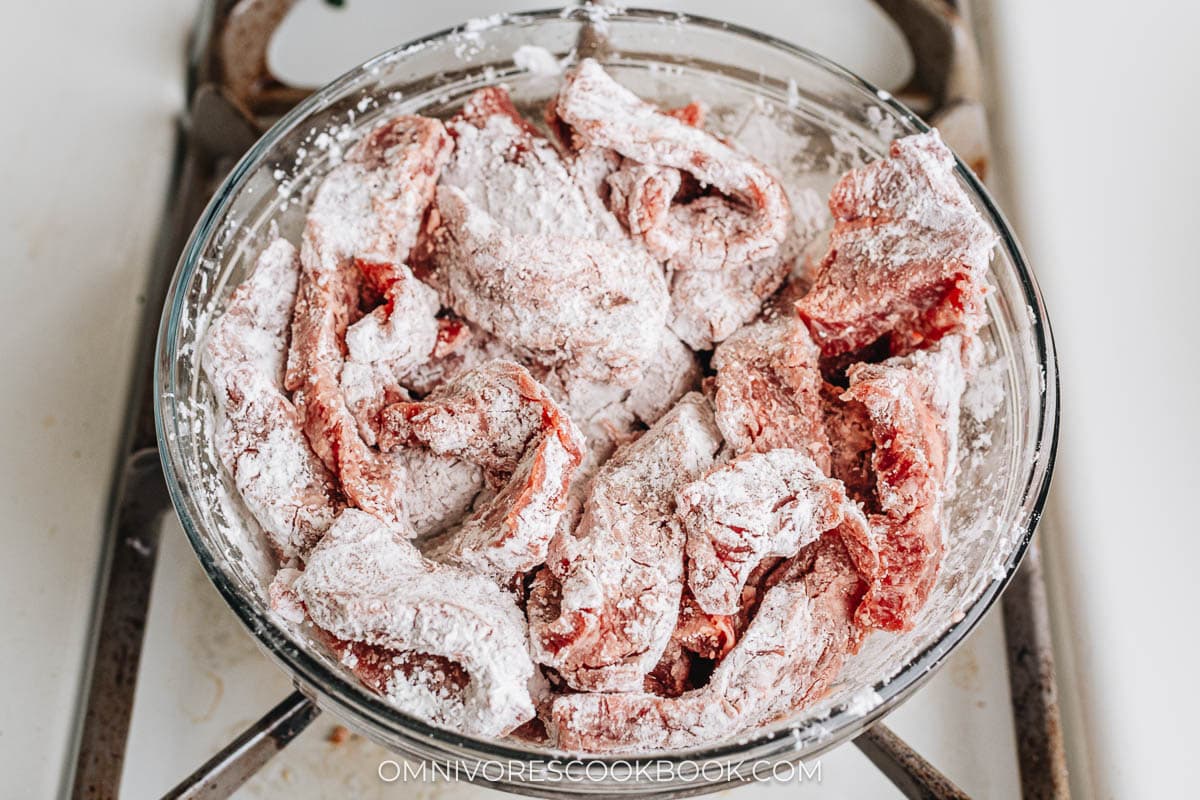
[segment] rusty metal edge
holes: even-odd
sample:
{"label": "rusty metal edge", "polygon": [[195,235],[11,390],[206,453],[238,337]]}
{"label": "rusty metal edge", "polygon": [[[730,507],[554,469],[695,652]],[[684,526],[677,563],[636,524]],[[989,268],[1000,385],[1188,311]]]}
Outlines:
{"label": "rusty metal edge", "polygon": [[1002,599],[1004,626],[1007,644],[1009,677],[1023,798],[1027,800],[1065,800],[1071,796],[1056,683],[1055,665],[1048,607],[1040,549],[1035,541]]}
{"label": "rusty metal edge", "polygon": [[320,714],[319,708],[307,697],[299,691],[294,691],[233,741],[162,797],[166,800],[213,800],[230,796],[310,725]]}
{"label": "rusty metal edge", "polygon": [[897,788],[909,800],[968,800],[969,796],[960,788],[882,723],[877,723],[854,739],[854,743],[859,749]]}

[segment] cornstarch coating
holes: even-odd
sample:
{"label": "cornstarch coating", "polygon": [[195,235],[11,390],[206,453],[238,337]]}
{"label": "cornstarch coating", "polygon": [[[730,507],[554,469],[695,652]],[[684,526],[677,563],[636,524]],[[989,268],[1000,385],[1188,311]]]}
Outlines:
{"label": "cornstarch coating", "polygon": [[572,687],[594,691],[612,691],[640,687],[645,676],[660,659],[676,622],[683,585],[683,532],[675,511],[674,493],[678,487],[701,474],[712,462],[720,443],[710,406],[700,394],[686,395],[677,406],[636,441],[619,449],[594,478],[582,517],[573,532],[554,541],[545,567],[536,577],[530,600],[530,618],[534,650],[539,662],[555,668]]}
{"label": "cornstarch coating", "polygon": [[996,238],[953,175],[954,157],[935,132],[903,138],[892,143],[891,157],[850,172],[835,186],[829,201],[835,221],[830,247],[811,291],[796,303],[825,354],[832,356],[861,349],[885,336],[892,353],[905,353],[955,331],[974,335],[987,319],[982,297],[986,291],[986,267]]}
{"label": "cornstarch coating", "polygon": [[819,352],[800,319],[780,315],[744,326],[717,348],[711,363],[716,372],[714,398],[717,422],[727,442],[739,453],[750,451],[765,452],[778,448],[791,446],[806,452],[824,472],[830,472],[831,448],[820,409],[820,393],[823,381],[819,368]]}
{"label": "cornstarch coating", "polygon": [[[383,693],[406,710],[432,721],[488,737],[507,733],[534,716],[528,687],[534,668],[529,657],[523,617],[513,596],[482,576],[426,560],[415,547],[373,516],[355,509],[345,510],[310,556],[303,572],[293,579],[292,588],[316,625],[339,639],[423,659],[427,665],[437,657],[460,667],[467,677],[466,686],[437,685],[438,676],[392,672]],[[415,660],[415,672],[421,672],[420,660]]]}
{"label": "cornstarch coating", "polygon": [[713,614],[736,614],[745,581],[763,559],[772,556],[792,557],[805,546],[841,523],[846,497],[841,483],[826,477],[810,458],[793,449],[779,448],[763,453],[750,453],[711,470],[700,479],[681,488],[677,494],[677,511],[685,527],[689,568],[689,585],[700,609]]}
{"label": "cornstarch coating", "polygon": [[[783,186],[756,160],[732,148],[691,123],[693,115],[663,113],[618,84],[593,60],[587,59],[567,78],[555,105],[556,116],[577,140],[593,148],[611,149],[625,159],[623,167],[609,178],[611,194],[629,229],[664,265],[671,280],[671,327],[684,342],[697,349],[708,349],[755,315],[764,299],[779,287],[791,267],[788,249],[782,247],[793,217]],[[714,190],[683,202],[673,202],[684,183],[683,174]]]}
{"label": "cornstarch coating", "polygon": [[850,171],[834,186],[826,219],[782,139],[762,161],[705,128],[726,111],[696,102],[664,110],[638,97],[591,59],[567,71],[542,114],[527,117],[500,85],[479,89],[446,121],[404,114],[379,121],[330,168],[314,192],[298,242],[270,241],[207,333],[201,360],[215,404],[215,452],[280,567],[266,592],[278,619],[339,660],[364,686],[403,712],[456,732],[590,752],[640,754],[717,742],[790,717],[825,697],[869,634],[908,630],[934,588],[947,550],[945,506],[956,484],[959,408],[979,355],[992,233],[959,184],[952,156],[935,133],[898,139],[887,157]]}
{"label": "cornstarch coating", "polygon": [[341,386],[348,405],[358,423],[361,436],[368,445],[376,444],[378,414],[385,404],[402,399],[408,394],[400,383],[431,358],[437,346],[441,326],[436,316],[440,305],[435,290],[415,278],[407,266],[402,264],[395,268],[395,279],[386,290],[384,303],[348,327],[345,333],[346,360],[342,367]]}
{"label": "cornstarch coating", "polygon": [[202,361],[218,406],[217,452],[277,556],[282,562],[310,550],[330,525],[342,502],[333,478],[305,440],[300,417],[283,390],[283,371],[288,329],[299,273],[297,249],[284,240],[275,240],[263,251],[250,277],[239,286],[206,340]]}
{"label": "cornstarch coating", "polygon": [[490,501],[483,503],[454,530],[445,536],[435,550],[442,560],[463,565],[501,579],[510,579],[545,562],[547,548],[566,504],[574,474],[582,461],[584,444],[577,430],[525,368],[511,361],[496,360],[462,374],[435,390],[425,401],[396,403],[381,413],[381,447],[419,444],[441,455],[452,455],[478,465],[499,489]]}
{"label": "cornstarch coating", "polygon": [[413,532],[406,512],[403,474],[364,441],[340,383],[347,328],[358,314],[360,298],[367,283],[390,284],[396,280],[398,267],[416,243],[421,218],[432,197],[437,175],[449,152],[450,141],[441,122],[417,117],[397,117],[372,131],[348,153],[346,161],[332,171],[321,186],[309,212],[301,246],[302,273],[293,318],[291,348],[288,355],[286,385],[304,419],[309,443],[328,468],[338,476],[347,499],[355,506],[373,513],[399,531]]}
{"label": "cornstarch coating", "polygon": [[646,252],[623,236],[615,218],[573,180],[563,159],[548,141],[520,119],[504,91],[492,88],[473,95],[463,112],[449,124],[458,145],[436,203],[444,223],[435,258],[449,305],[534,362],[556,367],[572,376],[632,387],[657,353],[668,302],[666,285],[660,268]]}

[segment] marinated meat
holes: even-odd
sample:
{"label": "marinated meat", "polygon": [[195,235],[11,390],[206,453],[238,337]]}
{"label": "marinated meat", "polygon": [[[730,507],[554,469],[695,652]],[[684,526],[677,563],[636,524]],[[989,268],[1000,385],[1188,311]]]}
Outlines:
{"label": "marinated meat", "polygon": [[757,317],[765,299],[779,286],[791,269],[791,249],[786,246],[775,255],[749,263],[743,269],[714,272],[703,270],[690,270],[674,272],[671,282],[671,307],[669,313],[669,327],[687,344],[697,350],[708,350],[735,332],[741,325]]}
{"label": "marinated meat", "polygon": [[375,444],[378,424],[377,413],[386,405],[407,398],[402,382],[433,357],[442,329],[437,315],[440,307],[436,291],[417,279],[406,265],[397,265],[395,278],[385,291],[385,302],[347,328],[345,335],[346,360],[342,367],[341,386],[348,405],[359,425],[359,432],[368,445]]}
{"label": "marinated meat", "polygon": [[801,549],[841,523],[847,498],[840,482],[828,478],[809,457],[795,450],[781,448],[762,453],[749,453],[714,468],[698,480],[678,490],[677,507],[685,531],[688,562],[688,584],[700,609],[711,614],[736,615],[741,603],[743,588],[750,574],[766,557],[792,557]]}
{"label": "marinated meat", "polygon": [[697,202],[671,207],[671,213],[652,218],[654,228],[641,234],[658,258],[678,261],[677,268],[720,269],[732,264],[740,266],[776,254],[790,224],[790,209],[783,189],[762,164],[676,116],[662,113],[613,80],[594,60],[586,59],[567,78],[557,100],[556,114],[584,143],[613,150],[641,164],[682,170],[724,195],[701,198]]}
{"label": "marinated meat", "polygon": [[886,336],[891,353],[902,354],[932,344],[948,333],[974,334],[985,322],[986,269],[996,237],[957,182],[954,157],[935,132],[894,140],[889,157],[846,174],[833,189],[829,206],[835,220],[830,246],[810,292],[796,303],[823,352],[828,358],[859,350]]}
{"label": "marinated meat", "polygon": [[530,359],[579,379],[634,385],[656,352],[669,300],[659,265],[624,236],[615,218],[576,180],[555,148],[518,115],[504,90],[492,88],[475,93],[449,127],[458,145],[454,158],[447,167],[437,203],[443,225],[435,258],[450,307]]}
{"label": "marinated meat", "polygon": [[491,86],[473,93],[460,113],[447,124],[456,144],[455,152],[443,173],[442,184],[460,190],[470,206],[479,210],[513,234],[528,236],[553,236],[610,241],[625,246],[631,245],[615,218],[572,170],[572,164],[517,112],[505,89]]}
{"label": "marinated meat", "polygon": [[269,544],[282,561],[306,554],[325,532],[342,504],[334,479],[308,445],[298,413],[283,391],[282,380],[288,328],[299,275],[299,261],[295,247],[277,238],[262,252],[250,276],[239,286],[205,340],[202,363],[217,403],[216,449],[248,509],[261,526]]}
{"label": "marinated meat", "polygon": [[857,364],[849,370],[850,387],[843,395],[843,400],[861,403],[870,421],[872,436],[875,444],[871,460],[880,508],[890,516],[901,518],[921,507],[932,506],[955,471],[958,440],[959,402],[965,386],[961,338],[951,335],[934,349],[914,352],[910,356],[893,358],[879,364]]}
{"label": "marinated meat", "polygon": [[841,399],[845,389],[824,382],[821,388],[821,408],[825,432],[831,447],[830,476],[842,481],[849,497],[875,510],[875,478],[870,459],[874,449],[870,419],[864,406],[859,401]]}
{"label": "marinated meat", "polygon": [[579,524],[572,533],[555,539],[545,568],[536,576],[528,607],[534,652],[538,661],[555,669],[572,688],[594,691],[617,691],[641,688],[645,675],[658,663],[675,626],[683,584],[683,533],[675,516],[675,490],[707,470],[721,442],[707,400],[695,393],[685,396],[676,407],[637,440],[619,449],[596,475]]}
{"label": "marinated meat", "polygon": [[380,446],[386,450],[418,445],[438,455],[454,457],[479,466],[498,492],[439,541],[433,551],[438,557],[505,581],[544,562],[548,545],[566,505],[573,477],[583,459],[582,437],[545,390],[524,367],[512,362],[496,360],[464,373],[433,392],[425,401],[395,403],[381,412]]}
{"label": "marinated meat", "polygon": [[711,363],[716,371],[715,388],[716,419],[725,439],[737,453],[766,452],[778,448],[792,448],[808,454],[822,471],[828,473],[831,465],[831,446],[826,432],[821,406],[822,377],[819,368],[819,353],[801,321],[789,316],[776,316],[746,326],[719,346]]}
{"label": "marinated meat", "polygon": [[482,576],[424,559],[414,546],[372,516],[350,508],[343,512],[311,555],[304,571],[294,578],[293,587],[315,625],[341,641],[351,643],[346,652],[351,666],[370,674],[369,684],[406,712],[475,736],[503,736],[535,716],[529,688],[535,669],[529,656],[525,622],[513,596]]}
{"label": "marinated meat", "polygon": [[689,747],[721,740],[780,717],[817,700],[828,691],[854,641],[852,616],[864,588],[838,536],[822,537],[807,560],[811,565],[803,574],[777,582],[766,590],[763,600],[743,637],[720,663],[705,686],[672,698],[644,692],[567,694],[554,701],[551,725],[560,748],[574,750],[641,753],[657,750]]}
{"label": "marinated meat", "polygon": [[[587,59],[568,77],[556,101],[555,114],[575,142],[592,149],[613,150],[625,159],[607,178],[611,206],[632,234],[640,238],[671,274],[671,328],[692,348],[707,349],[754,316],[765,299],[778,288],[790,270],[792,254],[781,246],[791,226],[791,209],[781,184],[756,160],[736,150],[699,128],[696,113],[662,113],[614,81],[595,61]],[[716,192],[683,198],[679,191],[691,182]]]}
{"label": "marinated meat", "polygon": [[405,506],[405,485],[389,462],[366,444],[341,387],[346,331],[355,318],[367,274],[376,288],[387,289],[401,277],[403,260],[414,245],[441,166],[448,157],[451,143],[441,123],[427,118],[400,116],[378,126],[348,152],[345,162],[332,170],[320,186],[306,220],[301,251],[301,283],[293,314],[292,337],[285,384],[302,416],[307,437],[316,453],[336,476],[349,503],[376,516],[401,532],[412,533]]}
{"label": "marinated meat", "polygon": [[924,350],[876,364],[860,364],[850,369],[850,387],[844,397],[862,403],[869,417],[875,444],[872,459],[879,513],[870,515],[870,525],[876,532],[879,555],[879,570],[858,612],[857,621],[866,629],[907,630],[935,583],[944,548],[942,510],[944,493],[956,470],[959,403],[965,384],[962,343],[957,336],[948,336],[934,350]]}
{"label": "marinated meat", "polygon": [[436,196],[443,225],[438,257],[448,303],[455,312],[482,328],[534,363],[556,368],[577,378],[611,382],[627,387],[636,384],[656,354],[666,317],[668,298],[661,270],[648,255],[630,246],[571,236],[518,234],[506,229],[454,187],[442,186]]}
{"label": "marinated meat", "polygon": [[299,248],[274,241],[213,326],[200,353],[216,404],[215,451],[281,564],[267,591],[277,621],[302,626],[370,688],[404,711],[459,732],[593,751],[642,753],[716,742],[790,715],[828,693],[844,662],[873,631],[908,629],[933,588],[943,556],[943,508],[956,482],[958,405],[979,350],[991,232],[956,181],[953,159],[934,133],[898,140],[887,158],[844,176],[830,198],[834,229],[826,237],[813,190],[791,186],[798,226],[781,183],[764,164],[703,130],[704,108],[697,103],[663,112],[635,97],[589,60],[570,73],[545,115],[551,142],[498,86],[477,91],[450,122],[401,115],[376,126],[330,170],[311,202]]}

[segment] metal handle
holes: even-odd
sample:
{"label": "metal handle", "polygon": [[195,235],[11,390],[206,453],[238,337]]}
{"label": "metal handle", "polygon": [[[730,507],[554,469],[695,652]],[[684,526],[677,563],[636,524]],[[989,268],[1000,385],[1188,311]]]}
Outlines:
{"label": "metal handle", "polygon": [[164,796],[165,800],[196,800],[228,797],[301,733],[321,713],[315,704],[297,690],[289,696]]}
{"label": "metal handle", "polygon": [[969,800],[969,796],[883,724],[876,724],[853,740],[860,750],[902,793],[909,800]]}

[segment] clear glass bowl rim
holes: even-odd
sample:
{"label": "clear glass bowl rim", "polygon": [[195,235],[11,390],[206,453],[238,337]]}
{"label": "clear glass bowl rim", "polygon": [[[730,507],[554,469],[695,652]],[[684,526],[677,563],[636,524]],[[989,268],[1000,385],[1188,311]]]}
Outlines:
{"label": "clear glass bowl rim", "polygon": [[[159,329],[153,382],[156,432],[164,476],[178,518],[207,575],[244,626],[294,679],[348,711],[355,719],[366,719],[401,737],[422,737],[455,748],[465,748],[480,760],[512,761],[553,758],[565,752],[467,736],[439,728],[402,712],[336,674],[291,641],[269,614],[262,612],[222,570],[187,509],[185,481],[181,482],[175,463],[179,456],[165,426],[174,419],[173,362],[186,291],[218,222],[250,173],[294,125],[324,105],[374,66],[393,63],[409,52],[469,32],[466,23],[401,44],[364,62],[318,90],[282,117],[248,150],[222,182],[193,229],[171,281]],[[990,583],[960,619],[949,624],[942,634],[878,689],[882,701],[866,714],[855,714],[844,707],[836,709],[820,724],[830,734],[799,748],[793,732],[801,725],[784,721],[728,742],[686,750],[656,751],[645,756],[587,754],[588,761],[618,764],[675,759],[737,763],[749,756],[810,757],[853,736],[898,706],[928,679],[956,645],[970,633],[1008,585],[1025,554],[1042,513],[1052,473],[1059,432],[1059,377],[1053,336],[1041,292],[1007,220],[974,173],[957,158],[956,171],[980,201],[1017,273],[1025,301],[1032,312],[1031,330],[1044,381],[1035,436],[1036,454],[1021,491],[1020,535],[1001,578]],[[727,33],[773,48],[816,67],[850,87],[870,94],[918,133],[930,127],[892,95],[824,57],[764,33],[727,22],[690,14],[638,8],[602,9],[575,7],[503,14],[494,27],[521,26],[554,20],[592,21],[598,11],[604,19],[666,22]],[[710,784],[697,790],[707,791],[718,788]],[[532,786],[522,790],[543,793]]]}

